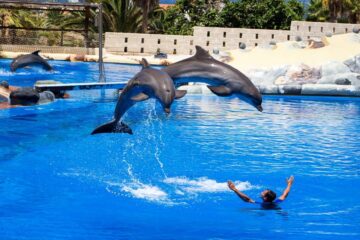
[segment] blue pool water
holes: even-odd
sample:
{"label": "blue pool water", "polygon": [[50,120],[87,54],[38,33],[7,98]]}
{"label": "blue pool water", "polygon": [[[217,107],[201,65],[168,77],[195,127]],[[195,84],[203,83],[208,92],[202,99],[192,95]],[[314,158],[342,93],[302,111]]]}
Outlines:
{"label": "blue pool water", "polygon": [[[99,77],[99,67],[97,63],[85,62],[77,63],[79,62],[57,61],[49,61],[49,63],[54,69],[54,71],[48,71],[35,67],[18,69],[15,73],[10,72],[10,64],[12,60],[8,59],[2,59],[0,62],[0,81],[7,80],[11,85],[20,86],[32,86],[37,80],[53,80],[65,83],[71,83],[94,82],[98,81]],[[106,78],[108,82],[119,82],[126,81],[140,70],[142,66],[119,64],[106,64]]]}
{"label": "blue pool water", "polygon": [[[134,130],[134,135],[114,134],[90,135],[91,131],[100,124],[111,119],[115,104],[115,96],[110,92],[94,91],[75,95],[78,97],[49,104],[0,111],[0,239],[335,239],[360,239],[360,233],[360,152],[359,120],[360,102],[357,98],[264,97],[264,112],[260,113],[250,106],[233,98],[221,98],[214,96],[188,95],[173,104],[171,116],[166,117],[158,104],[153,101],[139,103],[129,111],[124,120]],[[232,192],[227,189],[226,181],[231,178],[242,191],[257,200],[262,189],[269,188],[280,194],[285,187],[285,178],[292,174],[296,178],[288,198],[278,210],[262,210],[258,206],[244,203]],[[128,77],[140,67],[114,64],[113,69],[128,69]],[[73,69],[75,78],[87,74],[81,70],[84,65],[79,63]],[[119,77],[116,71],[107,71],[108,75]],[[41,69],[32,76],[42,75]],[[85,65],[89,68],[96,67],[91,64]],[[16,73],[12,80],[17,81]]]}

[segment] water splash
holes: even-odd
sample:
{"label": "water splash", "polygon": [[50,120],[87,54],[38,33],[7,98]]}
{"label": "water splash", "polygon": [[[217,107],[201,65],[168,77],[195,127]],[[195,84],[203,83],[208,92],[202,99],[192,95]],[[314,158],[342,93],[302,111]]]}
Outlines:
{"label": "water splash", "polygon": [[[162,134],[163,132],[163,121],[159,120],[159,119],[156,114],[156,101],[150,101],[149,104],[150,106],[147,108],[151,111],[148,112],[147,119],[145,123],[146,128],[150,130],[149,131],[147,135],[147,140],[150,142],[154,143],[154,156],[160,168],[160,170],[164,178],[168,177],[167,176],[164,169],[164,165],[160,158],[161,152],[161,151],[164,147],[164,143]],[[156,122],[158,125],[158,127],[155,126]]]}
{"label": "water splash", "polygon": [[[168,184],[173,185],[181,190],[181,192],[192,193],[190,194],[199,193],[214,193],[225,192],[229,191],[227,184],[227,182],[216,182],[218,181],[211,179],[206,178],[208,177],[201,177],[193,180],[186,177],[170,177],[172,178],[168,178],[164,179],[164,182]],[[234,183],[239,190],[243,191],[255,188],[257,187],[252,185],[247,180],[246,182],[235,181]]]}

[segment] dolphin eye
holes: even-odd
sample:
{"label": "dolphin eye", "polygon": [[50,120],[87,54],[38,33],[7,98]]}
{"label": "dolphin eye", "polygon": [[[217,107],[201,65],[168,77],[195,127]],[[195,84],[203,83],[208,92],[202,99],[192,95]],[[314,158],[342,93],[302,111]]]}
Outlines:
{"label": "dolphin eye", "polygon": [[168,89],[166,89],[166,92],[170,92],[170,90]]}

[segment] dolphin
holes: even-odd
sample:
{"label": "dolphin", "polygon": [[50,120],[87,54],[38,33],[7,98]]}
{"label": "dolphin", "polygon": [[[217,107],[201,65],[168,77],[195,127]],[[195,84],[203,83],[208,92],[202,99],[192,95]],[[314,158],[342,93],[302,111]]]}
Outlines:
{"label": "dolphin", "polygon": [[215,59],[205,50],[199,46],[196,46],[196,55],[170,65],[161,70],[165,72],[174,80],[174,84],[177,86],[190,82],[201,82],[209,84],[207,87],[216,95],[224,97],[234,95],[258,109],[259,111],[263,110],[262,105],[262,97],[259,91],[250,80],[250,79],[238,70],[231,66]]}
{"label": "dolphin", "polygon": [[171,105],[174,100],[182,97],[186,94],[186,90],[176,90],[173,81],[168,74],[160,70],[151,68],[145,59],[143,58],[141,62],[143,66],[142,70],[129,80],[127,84],[119,96],[115,110],[113,120],[96,128],[91,134],[104,133],[125,133],[132,134],[131,128],[121,121],[119,126],[118,124],[125,112],[135,104],[135,103],[146,100],[150,98],[154,98],[160,102],[164,110],[167,114],[170,113],[170,109]]}
{"label": "dolphin", "polygon": [[36,65],[40,65],[45,69],[48,71],[53,70],[53,68],[49,65],[47,61],[39,55],[40,50],[36,50],[38,51],[33,52],[30,54],[22,55],[15,58],[12,62],[10,66],[11,71],[14,72],[19,68],[22,68],[27,66]]}

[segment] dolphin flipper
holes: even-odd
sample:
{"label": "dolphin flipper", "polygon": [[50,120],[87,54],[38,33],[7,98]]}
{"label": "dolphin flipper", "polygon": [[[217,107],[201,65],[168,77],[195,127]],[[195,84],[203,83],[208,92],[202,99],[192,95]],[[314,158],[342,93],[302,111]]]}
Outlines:
{"label": "dolphin flipper", "polygon": [[186,90],[176,90],[175,95],[175,99],[177,99],[181,98],[185,96],[187,92]]}
{"label": "dolphin flipper", "polygon": [[133,133],[130,127],[125,124],[126,123],[121,122],[120,126],[117,126],[117,122],[115,119],[98,127],[91,133],[92,135],[100,133],[124,133],[133,134]]}
{"label": "dolphin flipper", "polygon": [[207,86],[213,93],[219,96],[230,96],[232,94],[231,89],[225,86]]}
{"label": "dolphin flipper", "polygon": [[143,101],[149,99],[149,96],[148,95],[144,93],[141,93],[137,95],[132,97],[131,100],[138,102]]}

